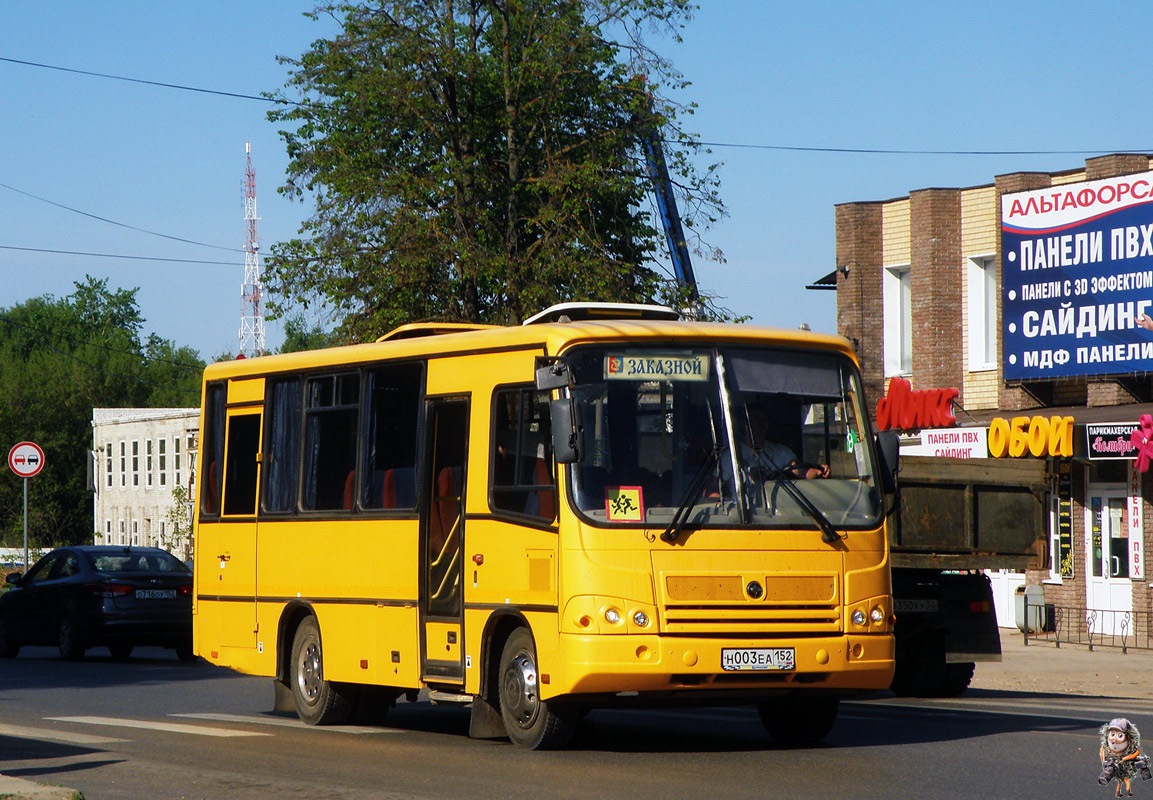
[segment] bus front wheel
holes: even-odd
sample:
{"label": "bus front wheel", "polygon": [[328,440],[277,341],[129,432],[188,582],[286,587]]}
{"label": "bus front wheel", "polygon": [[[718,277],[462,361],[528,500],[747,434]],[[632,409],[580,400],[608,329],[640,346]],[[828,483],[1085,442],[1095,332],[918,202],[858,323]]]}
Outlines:
{"label": "bus front wheel", "polygon": [[787,747],[797,747],[813,745],[820,741],[828,734],[836,720],[840,700],[836,697],[796,693],[786,696],[764,701],[758,704],[758,712],[764,728],[776,742]]}
{"label": "bus front wheel", "polygon": [[558,714],[556,709],[540,698],[535,647],[530,631],[519,627],[509,637],[503,649],[499,669],[499,686],[500,710],[508,736],[514,744],[530,749],[557,749],[567,744],[575,730],[571,716]]}
{"label": "bus front wheel", "polygon": [[319,626],[314,617],[307,617],[300,625],[293,639],[291,684],[295,706],[299,717],[306,723],[312,725],[327,725],[338,724],[348,721],[354,709],[354,705],[350,687],[324,680],[323,654]]}

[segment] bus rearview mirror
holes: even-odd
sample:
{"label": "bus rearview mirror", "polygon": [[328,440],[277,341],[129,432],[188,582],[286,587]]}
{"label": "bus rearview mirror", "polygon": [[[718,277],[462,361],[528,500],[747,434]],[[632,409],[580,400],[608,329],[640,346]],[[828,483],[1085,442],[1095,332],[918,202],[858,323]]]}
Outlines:
{"label": "bus rearview mirror", "polygon": [[563,398],[550,401],[551,434],[554,457],[557,463],[575,463],[580,461],[582,452],[580,430],[576,422],[571,398]]}

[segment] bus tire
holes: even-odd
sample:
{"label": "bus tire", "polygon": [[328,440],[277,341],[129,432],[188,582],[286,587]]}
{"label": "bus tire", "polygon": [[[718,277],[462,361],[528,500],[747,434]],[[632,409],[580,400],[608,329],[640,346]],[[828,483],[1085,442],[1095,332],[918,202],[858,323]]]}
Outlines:
{"label": "bus tire", "polygon": [[523,627],[513,631],[504,645],[499,667],[499,690],[500,710],[506,731],[513,744],[532,750],[557,749],[564,747],[570,740],[574,731],[573,720],[567,715],[559,714],[554,706],[540,698],[535,648],[531,633]]}
{"label": "bus tire", "polygon": [[300,719],[310,725],[329,725],[347,722],[355,707],[350,686],[324,680],[323,656],[319,626],[314,616],[303,619],[297,630],[293,640],[290,682],[295,706]]}
{"label": "bus tire", "polygon": [[836,720],[839,708],[839,698],[833,696],[796,693],[764,701],[758,704],[757,709],[763,726],[776,743],[786,747],[803,747],[818,743],[828,734]]}

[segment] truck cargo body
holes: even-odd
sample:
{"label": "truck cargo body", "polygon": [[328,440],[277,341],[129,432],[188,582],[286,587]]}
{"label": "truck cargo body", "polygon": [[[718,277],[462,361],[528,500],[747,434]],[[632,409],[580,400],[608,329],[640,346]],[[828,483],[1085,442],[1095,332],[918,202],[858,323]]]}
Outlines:
{"label": "truck cargo body", "polygon": [[1008,569],[1020,571],[1040,562],[1046,537],[1045,513],[1048,482],[1045,461],[1032,459],[958,459],[902,455],[890,535],[894,602],[897,668],[892,690],[901,695],[948,696],[963,692],[972,676],[975,662],[1001,660],[1000,641],[990,581],[983,570]]}

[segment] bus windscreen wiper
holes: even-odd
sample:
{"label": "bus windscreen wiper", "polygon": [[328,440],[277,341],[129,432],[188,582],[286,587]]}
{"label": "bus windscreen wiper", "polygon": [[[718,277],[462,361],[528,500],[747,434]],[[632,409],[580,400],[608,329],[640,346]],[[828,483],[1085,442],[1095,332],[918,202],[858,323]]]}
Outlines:
{"label": "bus windscreen wiper", "polygon": [[690,513],[702,491],[711,472],[711,468],[725,449],[724,445],[716,444],[708,453],[700,467],[690,483],[669,525],[660,537],[665,542],[674,543],[688,520]]}
{"label": "bus windscreen wiper", "polygon": [[823,513],[804,493],[797,485],[789,470],[789,465],[783,468],[778,466],[762,451],[758,449],[755,454],[759,466],[767,467],[769,471],[769,477],[775,481],[774,494],[777,487],[784,488],[786,492],[813,520],[821,531],[823,541],[830,544],[843,538]]}

